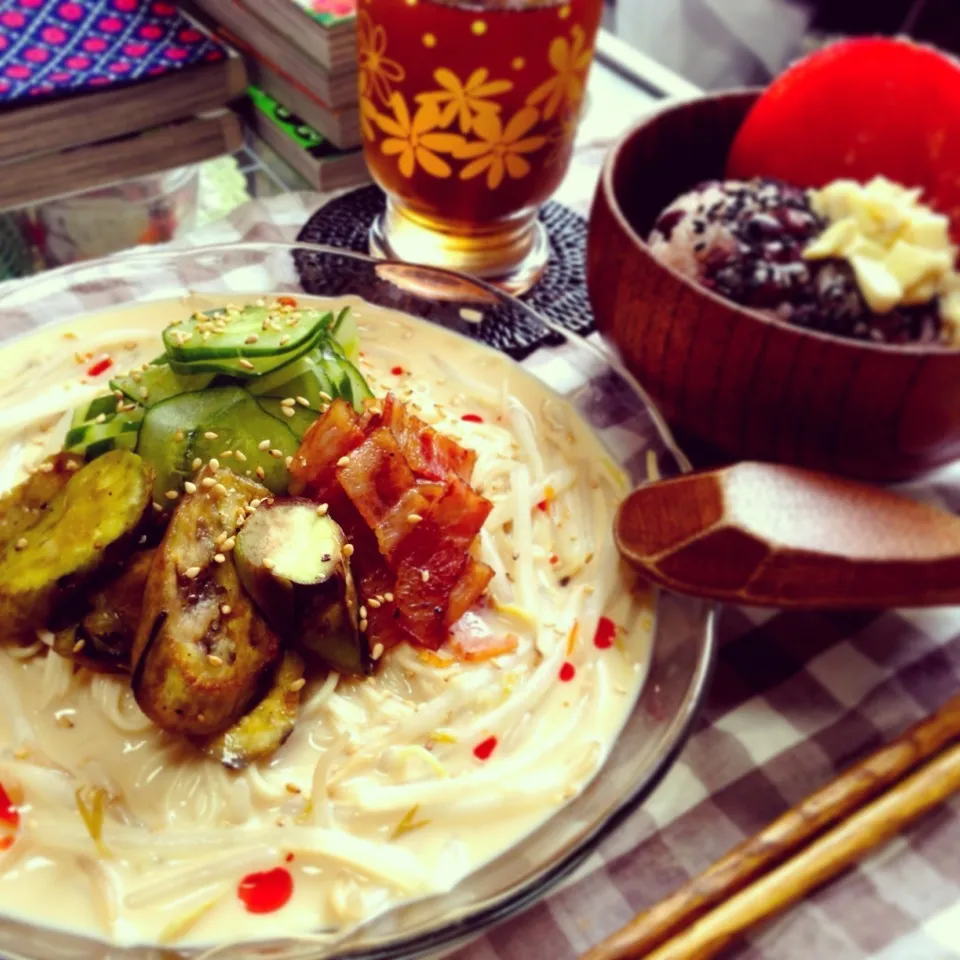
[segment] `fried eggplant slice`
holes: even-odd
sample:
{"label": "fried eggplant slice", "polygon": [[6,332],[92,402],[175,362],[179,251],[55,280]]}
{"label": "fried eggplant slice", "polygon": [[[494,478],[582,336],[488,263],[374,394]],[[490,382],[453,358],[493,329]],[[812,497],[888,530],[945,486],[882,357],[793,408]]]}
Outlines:
{"label": "fried eggplant slice", "polygon": [[90,608],[77,625],[57,633],[54,642],[54,649],[63,656],[74,659],[77,663],[96,672],[126,673],[130,671],[131,654],[142,614],[146,582],[153,559],[153,551],[141,551],[133,556],[119,575],[90,598]]}
{"label": "fried eggplant slice", "polygon": [[212,471],[208,468],[199,474],[197,491],[184,497],[175,511],[149,571],[144,600],[144,611],[134,644],[132,687],[140,708],[165,731],[201,738],[224,732],[247,710],[261,688],[262,673],[276,658],[280,643],[242,588],[226,540],[235,536],[252,507],[271,495],[265,487],[225,470]]}
{"label": "fried eggplant slice", "polygon": [[283,655],[274,671],[270,686],[265,695],[252,709],[221,735],[197,742],[197,746],[229,769],[240,770],[257,761],[271,755],[282,746],[293,732],[298,717],[301,695],[299,682],[303,679],[305,667],[303,659],[295,652],[288,650]]}
{"label": "fried eggplant slice", "polygon": [[151,500],[152,470],[140,457],[126,450],[115,450],[75,471],[33,524],[0,552],[0,622],[5,636],[15,640],[32,639],[36,630],[47,625],[57,610],[67,604],[99,574],[125,559],[135,548]]}
{"label": "fried eggplant slice", "polygon": [[38,522],[58,493],[62,491],[70,479],[84,464],[84,458],[64,452],[48,458],[23,482],[0,498],[0,551],[21,537],[27,530]]}
{"label": "fried eggplant slice", "polygon": [[341,528],[328,514],[320,514],[314,501],[298,499],[279,499],[255,512],[237,538],[235,553],[239,578],[267,619],[290,642],[306,653],[318,657],[338,672],[360,675],[372,673],[373,664],[366,639],[358,629],[358,601],[349,559],[344,553],[346,539]]}

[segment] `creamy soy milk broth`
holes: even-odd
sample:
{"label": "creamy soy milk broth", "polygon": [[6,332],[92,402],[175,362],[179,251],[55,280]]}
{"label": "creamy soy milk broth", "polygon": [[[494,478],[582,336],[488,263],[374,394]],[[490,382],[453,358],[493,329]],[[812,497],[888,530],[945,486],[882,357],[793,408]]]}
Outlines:
{"label": "creamy soy milk broth", "polygon": [[[488,662],[465,663],[403,646],[386,654],[375,677],[362,682],[314,673],[303,693],[300,719],[290,740],[268,761],[233,774],[177,737],[160,731],[138,710],[125,677],[95,675],[50,651],[41,638],[32,647],[0,649],[0,782],[23,804],[17,842],[0,856],[0,912],[120,943],[209,944],[304,934],[361,922],[401,901],[443,891],[520,840],[575,795],[599,769],[643,685],[651,625],[650,600],[620,568],[610,534],[613,514],[626,489],[601,446],[570,409],[503,356],[421,322],[350,298],[330,302],[298,297],[303,306],[353,306],[361,330],[361,369],[378,397],[392,390],[430,424],[479,453],[473,485],[495,504],[480,539],[480,557],[496,571],[486,606],[466,616],[471,629],[515,634],[517,651]],[[87,352],[111,354],[114,374],[152,359],[160,352],[159,334],[173,319],[227,302],[200,296],[119,308],[6,345],[0,353],[0,420],[3,438],[0,486],[8,488],[63,441],[64,412],[104,390],[110,373],[84,383]],[[250,914],[236,893],[241,877],[283,866],[293,877],[293,897],[276,913]],[[76,791],[89,799],[97,788],[104,797],[102,843],[95,845],[77,809]]]}

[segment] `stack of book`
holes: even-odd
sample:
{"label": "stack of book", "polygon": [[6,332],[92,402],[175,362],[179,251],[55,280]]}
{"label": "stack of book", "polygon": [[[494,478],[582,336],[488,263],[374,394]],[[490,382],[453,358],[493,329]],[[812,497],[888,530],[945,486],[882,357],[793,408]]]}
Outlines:
{"label": "stack of book", "polygon": [[251,83],[248,121],[257,151],[272,160],[278,158],[316,189],[330,189],[364,182],[368,176],[362,157],[357,85],[356,28],[356,0],[191,0],[191,7],[217,30],[221,37],[245,55]]}
{"label": "stack of book", "polygon": [[235,151],[242,145],[242,124],[226,105],[246,91],[248,80],[242,59],[195,21],[164,0],[33,0],[16,4],[0,2],[0,186],[0,209],[13,209],[198,162]]}

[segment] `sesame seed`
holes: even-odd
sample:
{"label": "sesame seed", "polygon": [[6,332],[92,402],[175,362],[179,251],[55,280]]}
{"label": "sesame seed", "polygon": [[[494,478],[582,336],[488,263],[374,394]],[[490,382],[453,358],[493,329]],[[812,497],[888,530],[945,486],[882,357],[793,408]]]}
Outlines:
{"label": "sesame seed", "polygon": [[383,595],[384,602],[391,603],[394,601],[394,595],[392,592],[388,592]]}
{"label": "sesame seed", "polygon": [[238,461],[243,462],[247,462],[247,458],[245,454],[240,450],[234,451],[234,456]]}
{"label": "sesame seed", "polygon": [[210,653],[207,657],[207,661],[210,665],[215,666],[222,666],[224,662],[221,657]]}
{"label": "sesame seed", "polygon": [[178,499],[179,495],[177,491],[173,490],[169,490],[164,494],[167,499],[172,501]]}
{"label": "sesame seed", "polygon": [[353,555],[354,551],[354,545],[348,543],[343,546],[342,551],[343,556],[348,558]]}
{"label": "sesame seed", "polygon": [[333,399],[331,395],[323,391],[319,391],[319,397],[323,400],[329,403],[332,403]]}
{"label": "sesame seed", "polygon": [[204,434],[204,438],[208,440],[217,440],[219,435],[213,431],[206,431]]}
{"label": "sesame seed", "polygon": [[238,362],[240,366],[246,369],[253,370],[255,365],[245,358],[240,358]]}
{"label": "sesame seed", "polygon": [[255,333],[249,336],[244,340],[245,344],[253,344],[257,342],[259,338],[257,334]]}
{"label": "sesame seed", "polygon": [[228,604],[222,604],[220,608],[221,614],[225,616],[230,614],[232,611],[232,607]]}
{"label": "sesame seed", "polygon": [[424,569],[425,570],[421,570],[421,581],[424,583],[428,583],[430,579],[430,575],[429,571]]}
{"label": "sesame seed", "polygon": [[306,680],[302,678],[295,680],[291,685],[289,689],[293,692],[298,692],[304,688],[306,684]]}
{"label": "sesame seed", "polygon": [[361,619],[367,619],[368,615],[367,607],[365,605],[361,605],[359,610],[359,614]]}
{"label": "sesame seed", "polygon": [[286,469],[290,469],[293,461],[293,456],[287,456],[284,461]]}
{"label": "sesame seed", "polygon": [[321,503],[317,508],[316,512],[318,516],[324,516],[328,514],[329,508],[328,503]]}
{"label": "sesame seed", "polygon": [[227,494],[227,490],[225,486],[221,483],[215,483],[213,487],[212,486],[212,491],[219,496],[223,496]]}
{"label": "sesame seed", "polygon": [[384,647],[382,643],[378,642],[374,646],[371,652],[371,656],[373,660],[379,660],[382,656],[384,652]]}
{"label": "sesame seed", "polygon": [[184,484],[185,491],[189,494],[193,494],[197,492],[197,488],[196,484],[191,481],[186,481]]}
{"label": "sesame seed", "polygon": [[364,633],[368,628],[368,622],[365,618],[359,622],[359,630]]}
{"label": "sesame seed", "polygon": [[279,346],[285,346],[291,339],[290,335],[285,335],[279,339]]}
{"label": "sesame seed", "polygon": [[369,606],[374,609],[380,608],[382,601],[378,600],[375,598],[370,598],[368,601]]}
{"label": "sesame seed", "polygon": [[258,478],[264,480],[266,475],[263,466],[257,466],[255,473]]}
{"label": "sesame seed", "polygon": [[281,400],[281,406],[294,406],[296,403],[296,399],[293,397],[287,397]]}
{"label": "sesame seed", "polygon": [[213,558],[215,563],[220,564],[224,563],[227,559],[223,553],[216,553]]}
{"label": "sesame seed", "polygon": [[80,653],[84,649],[85,645],[85,640],[81,639],[74,644],[72,649],[74,653]]}
{"label": "sesame seed", "polygon": [[149,395],[149,389],[145,386],[141,386],[138,390],[138,395],[143,399],[147,399]]}
{"label": "sesame seed", "polygon": [[258,445],[258,449],[262,451],[266,451],[270,449],[271,445],[271,441],[268,439],[263,439]]}
{"label": "sesame seed", "polygon": [[282,459],[284,455],[281,450],[275,448],[270,450],[270,456],[276,459]]}
{"label": "sesame seed", "polygon": [[103,424],[106,420],[106,413],[101,413],[95,418],[94,422],[98,424]]}
{"label": "sesame seed", "polygon": [[195,579],[199,574],[202,569],[198,566],[191,566],[184,571],[185,576],[190,579]]}
{"label": "sesame seed", "polygon": [[235,537],[230,537],[225,540],[221,546],[224,551],[228,552],[235,547]]}
{"label": "sesame seed", "polygon": [[47,474],[52,473],[54,469],[54,464],[50,462],[45,462],[38,468],[40,472]]}
{"label": "sesame seed", "polygon": [[28,545],[28,540],[24,537],[22,537],[16,541],[15,547],[17,550],[21,550],[25,549]]}
{"label": "sesame seed", "polygon": [[291,794],[296,795],[300,794],[302,791],[296,784],[292,783],[287,783],[285,786],[286,791]]}
{"label": "sesame seed", "polygon": [[152,505],[154,510],[158,512],[162,512],[164,510],[163,509],[162,505],[154,501]]}
{"label": "sesame seed", "polygon": [[192,469],[197,470],[201,467],[203,462],[201,458],[197,457],[192,462]]}
{"label": "sesame seed", "polygon": [[407,521],[412,524],[420,523],[424,519],[420,514],[412,513],[407,516]]}
{"label": "sesame seed", "polygon": [[346,466],[349,462],[349,456],[342,456],[337,462],[337,467],[342,467]]}
{"label": "sesame seed", "polygon": [[281,410],[284,416],[290,418],[294,417],[296,412],[294,408],[287,406],[282,406]]}
{"label": "sesame seed", "polygon": [[217,481],[210,477],[204,477],[201,482],[201,486],[205,489],[210,489],[215,485]]}
{"label": "sesame seed", "polygon": [[210,458],[209,465],[210,469],[216,471],[220,469],[220,461],[216,458]]}
{"label": "sesame seed", "polygon": [[304,397],[299,395],[295,398],[297,403],[304,407],[309,407],[309,401]]}
{"label": "sesame seed", "polygon": [[66,468],[69,472],[73,472],[78,470],[81,468],[81,464],[77,461],[70,461],[66,464]]}
{"label": "sesame seed", "polygon": [[233,456],[233,451],[228,449],[221,452],[220,457],[223,459],[227,459]]}
{"label": "sesame seed", "polygon": [[124,395],[122,391],[118,389],[112,391],[114,397],[119,400],[123,399]]}

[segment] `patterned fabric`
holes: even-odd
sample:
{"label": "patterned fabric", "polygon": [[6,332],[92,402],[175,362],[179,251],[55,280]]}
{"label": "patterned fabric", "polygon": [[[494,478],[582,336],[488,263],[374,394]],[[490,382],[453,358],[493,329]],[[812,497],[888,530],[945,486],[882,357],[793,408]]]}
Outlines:
{"label": "patterned fabric", "polygon": [[36,97],[85,92],[104,86],[123,84],[189,67],[204,61],[218,61],[226,57],[225,49],[182,16],[174,4],[157,0],[0,0],[0,105]]}
{"label": "patterned fabric", "polygon": [[[712,689],[702,717],[681,758],[652,798],[593,854],[569,881],[547,898],[452,956],[449,960],[571,960],[699,872],[745,838],[948,699],[960,686],[960,609],[834,615],[776,614],[728,607],[722,616],[720,652]],[[724,960],[960,960],[960,798],[931,814],[881,851],[724,955]],[[315,194],[290,194],[244,205],[228,217],[178,241],[178,245],[249,241],[290,241],[323,199]],[[960,466],[906,492],[960,513]],[[37,324],[22,310],[6,315],[3,336],[12,336]],[[91,290],[90,309],[96,309],[96,290]]]}

